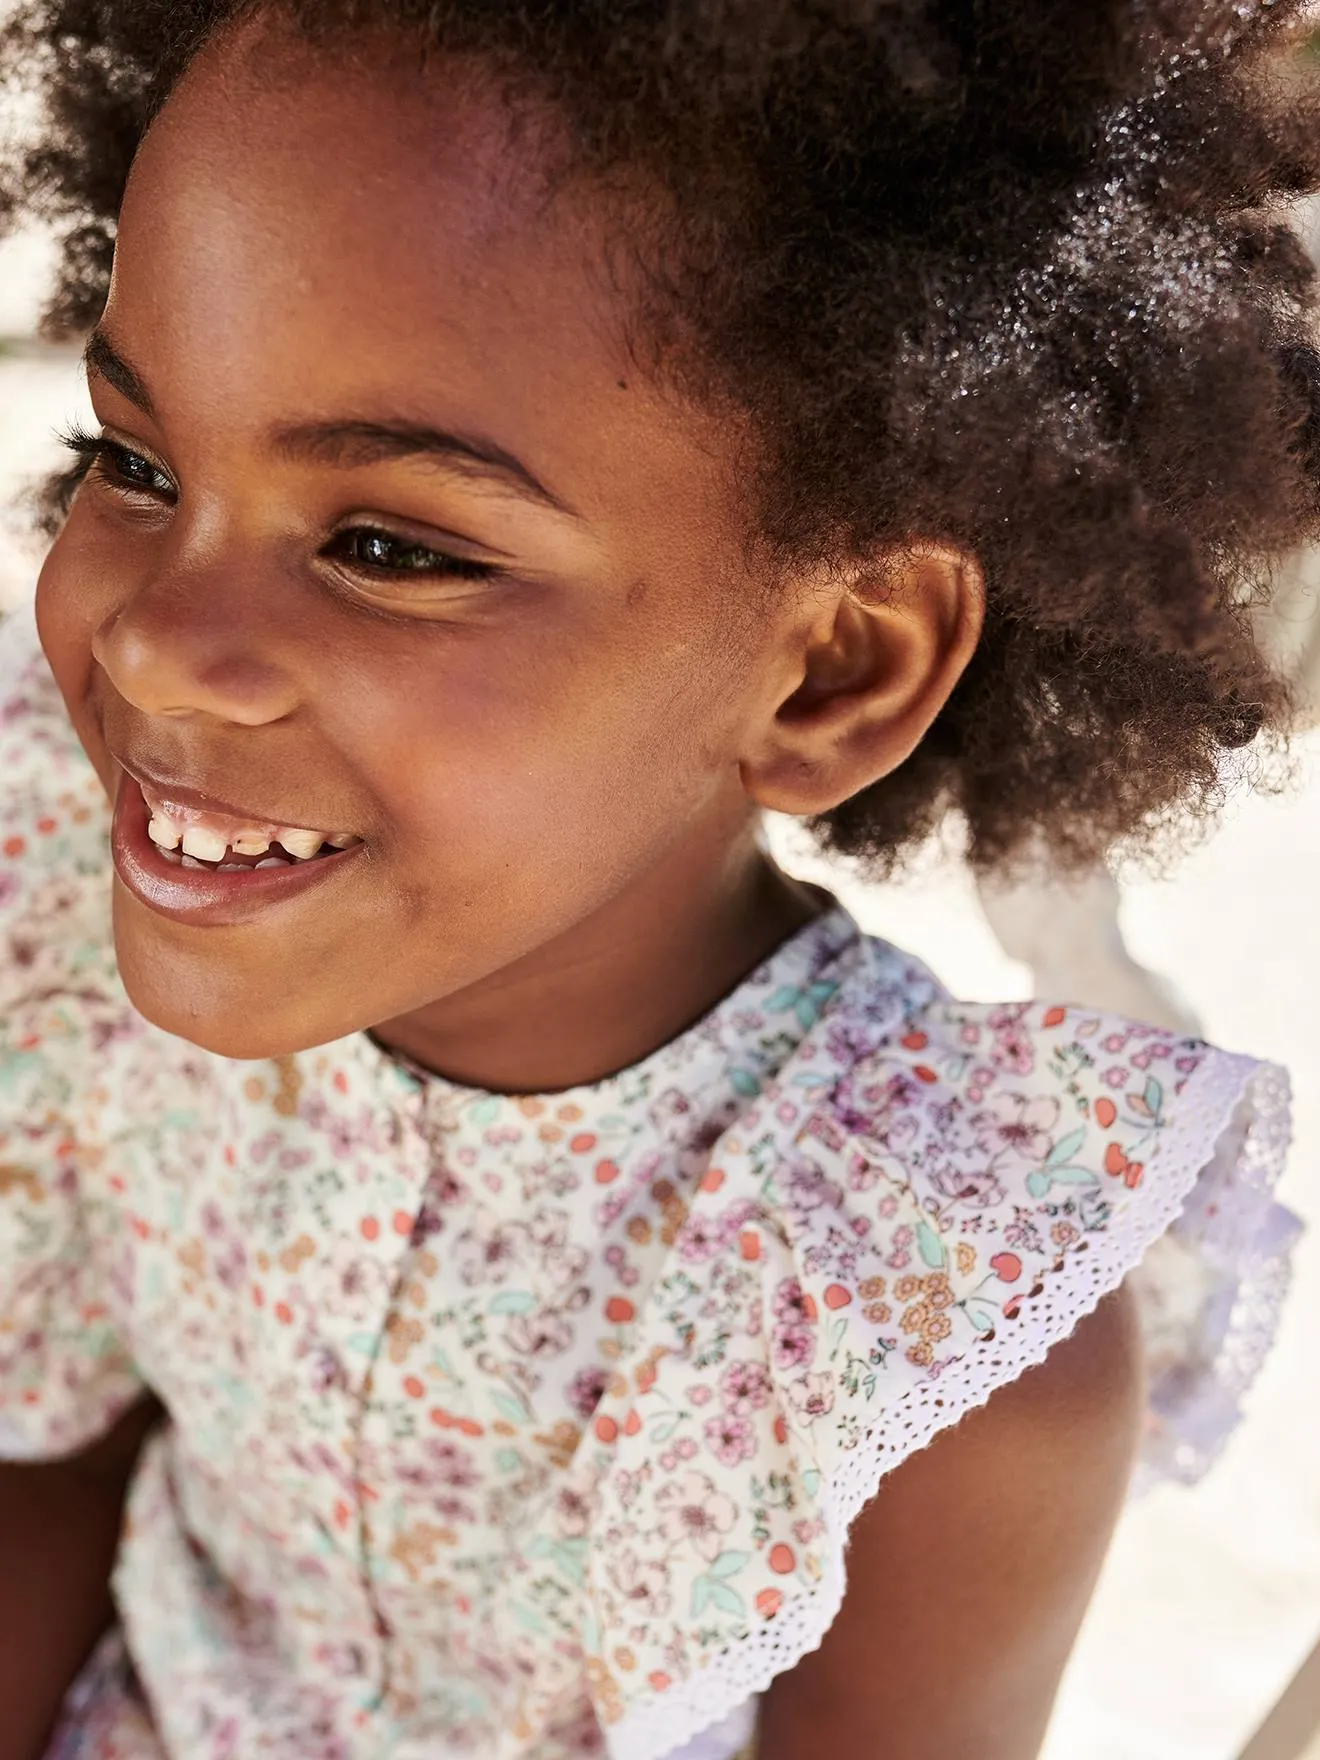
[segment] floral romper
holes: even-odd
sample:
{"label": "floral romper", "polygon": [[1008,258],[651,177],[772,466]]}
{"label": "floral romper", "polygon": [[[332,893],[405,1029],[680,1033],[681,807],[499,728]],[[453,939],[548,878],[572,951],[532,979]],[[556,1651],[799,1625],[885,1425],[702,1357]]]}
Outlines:
{"label": "floral romper", "polygon": [[537,1099],[463,1089],[385,1053],[365,1034],[265,1063],[227,1061],[158,1031],[136,1014],[118,982],[111,944],[106,810],[24,616],[0,635],[0,1456],[39,1459],[86,1447],[148,1388],[169,1412],[138,1465],[114,1584],[120,1621],[72,1693],[53,1751],[58,1760],[566,1760],[600,1752],[619,1760],[728,1760],[751,1736],[758,1694],[821,1640],[843,1601],[848,1525],[892,1468],[1037,1361],[1129,1274],[1142,1300],[1151,1388],[1142,1474],[1197,1478],[1229,1430],[1270,1335],[1297,1220],[1270,1198],[1287,1140],[1287,1082],[1277,1069],[1081,1007],[953,1002],[924,967],[833,909],[797,933],[695,1026],[620,1076]]}

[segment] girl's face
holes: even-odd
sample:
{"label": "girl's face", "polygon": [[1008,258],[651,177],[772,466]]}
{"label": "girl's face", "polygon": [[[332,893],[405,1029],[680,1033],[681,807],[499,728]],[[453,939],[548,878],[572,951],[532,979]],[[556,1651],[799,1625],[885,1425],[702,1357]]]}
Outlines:
{"label": "girl's face", "polygon": [[386,50],[322,56],[261,21],[206,49],[149,131],[129,180],[108,307],[88,354],[91,393],[106,439],[41,576],[37,606],[43,641],[82,740],[115,803],[115,935],[121,973],[138,1008],[162,1026],[229,1056],[275,1056],[373,1025],[478,1080],[468,1048],[567,991],[626,1010],[671,985],[639,1044],[616,1032],[611,1049],[639,1053],[688,1019],[807,913],[756,851],[757,802],[821,812],[903,757],[937,710],[975,642],[974,600],[951,564],[887,623],[837,613],[819,578],[781,587],[749,559],[741,426],[688,407],[640,374],[626,344],[633,303],[609,269],[613,207],[571,183],[547,193],[544,137],[456,67]]}
{"label": "girl's face", "polygon": [[[110,445],[82,489],[39,583],[41,634],[80,735],[117,807],[115,917],[120,966],[135,1002],[156,1022],[229,1055],[272,1055],[438,1004],[555,944],[630,896],[652,914],[704,885],[719,886],[753,816],[739,768],[749,731],[768,699],[774,624],[753,611],[727,432],[644,384],[625,351],[619,296],[607,293],[589,215],[523,177],[499,106],[400,63],[357,67],[266,42],[262,73],[240,44],[210,49],[160,116],[131,174],[107,312],[89,353],[91,396]],[[284,826],[351,842],[337,854],[251,876],[182,867],[151,848],[145,799],[184,829],[257,846]]]}

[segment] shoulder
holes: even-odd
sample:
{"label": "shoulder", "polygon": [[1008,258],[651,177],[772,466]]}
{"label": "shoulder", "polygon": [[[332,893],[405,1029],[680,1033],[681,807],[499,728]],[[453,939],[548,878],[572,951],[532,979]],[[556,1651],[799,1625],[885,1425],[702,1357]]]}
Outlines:
{"label": "shoulder", "polygon": [[977,1753],[987,1760],[1015,1760],[1037,1749],[1129,1484],[1140,1436],[1144,1391],[1143,1359],[1135,1299],[1122,1285],[1104,1298],[1042,1362],[1005,1385],[891,1473],[852,1526],[844,1606],[819,1649],[774,1683],[763,1720],[763,1760],[788,1760],[827,1738],[838,1760],[870,1754],[860,1730],[883,1728],[896,1753]]}
{"label": "shoulder", "polygon": [[961,1531],[961,1541],[979,1534],[978,1547],[964,1556],[963,1582],[974,1572],[995,1576],[1011,1553],[1020,1588],[1031,1572],[1065,1586],[1077,1582],[1076,1566],[1087,1583],[1125,1496],[1141,1434],[1145,1396],[1144,1357],[1136,1299],[1125,1283],[1106,1295],[1042,1361],[995,1389],[988,1398],[893,1471],[853,1528],[854,1565],[883,1549],[892,1560],[898,1525],[914,1520],[937,1549],[951,1518]]}
{"label": "shoulder", "polygon": [[[1139,1022],[1049,1003],[965,1004],[952,1001],[915,967],[871,1017],[843,985],[836,1017],[808,1059],[787,1068],[749,1137],[773,1236],[788,1248],[765,1256],[773,1276],[771,1350],[783,1364],[808,1353],[799,1318],[805,1312],[830,1363],[856,1366],[837,1377],[831,1413],[812,1427],[812,1449],[847,1476],[853,1508],[869,1497],[878,1479],[966,1412],[1062,1347],[1100,1353],[1113,1312],[1081,1329],[1081,1322],[1128,1279],[1172,1226],[1215,1288],[1228,1292],[1240,1262],[1273,1228],[1270,1194],[1288,1139],[1287,1086],[1281,1071]],[[1221,1345],[1208,1335],[1171,1353],[1158,1404],[1167,1409],[1177,1375]],[[1156,1314],[1148,1277],[1114,1306],[1148,1330]],[[1042,1399],[1060,1370],[1050,1369],[1013,1397]],[[878,1459],[852,1446],[855,1425],[879,1439]]]}
{"label": "shoulder", "polygon": [[[1093,1509],[1104,1519],[1114,1512],[1126,1488],[1141,1432],[1145,1402],[1145,1358],[1137,1297],[1126,1281],[1105,1295],[1044,1358],[1011,1380],[996,1386],[984,1403],[967,1411],[961,1420],[900,1466],[881,1489],[882,1494],[908,1474],[902,1493],[918,1502],[950,1492],[967,1497],[976,1491],[999,1516],[1035,1507],[1046,1490],[1058,1508]],[[864,1512],[854,1533],[862,1539],[868,1512]]]}

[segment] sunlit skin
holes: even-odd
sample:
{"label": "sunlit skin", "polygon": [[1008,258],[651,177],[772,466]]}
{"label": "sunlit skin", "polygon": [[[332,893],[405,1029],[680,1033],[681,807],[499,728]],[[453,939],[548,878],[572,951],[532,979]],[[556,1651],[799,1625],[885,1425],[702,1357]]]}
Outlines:
{"label": "sunlit skin", "polygon": [[[912,557],[778,579],[749,540],[745,425],[692,408],[640,373],[628,348],[635,312],[601,265],[618,213],[580,180],[547,200],[537,129],[509,137],[505,107],[466,72],[381,48],[358,59],[319,55],[261,25],[207,49],[152,127],[129,181],[110,297],[89,372],[96,417],[121,452],[104,454],[83,485],[39,582],[40,634],[83,743],[112,797],[124,763],[283,823],[353,832],[366,846],[331,879],[232,927],[171,922],[115,882],[115,946],[128,992],[148,1019],[213,1051],[244,1058],[283,1054],[363,1029],[457,1079],[512,1092],[564,1087],[627,1065],[682,1029],[821,905],[766,858],[755,835],[763,808],[823,812],[902,761],[931,723],[975,646],[981,611],[974,563],[933,540]],[[438,431],[519,466],[454,454],[389,456],[291,442],[290,430],[347,421]]]}

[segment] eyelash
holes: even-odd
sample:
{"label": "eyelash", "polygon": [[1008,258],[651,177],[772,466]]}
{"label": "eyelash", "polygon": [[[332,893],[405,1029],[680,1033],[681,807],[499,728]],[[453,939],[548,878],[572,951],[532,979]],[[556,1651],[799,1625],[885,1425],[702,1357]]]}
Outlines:
{"label": "eyelash", "polygon": [[[371,578],[411,578],[441,576],[471,581],[488,580],[500,572],[495,565],[430,549],[373,526],[355,526],[339,532],[326,554]],[[121,495],[143,494],[155,497],[174,493],[172,484],[164,491],[157,482],[135,480],[128,472],[134,466],[143,467],[148,474],[168,484],[168,478],[144,456],[104,436],[91,435],[76,424],[58,434],[59,442],[75,455],[76,462],[71,474],[70,491],[95,472],[108,488]],[[353,556],[352,551],[362,542],[392,546],[405,556],[427,559],[427,566],[394,566]]]}

